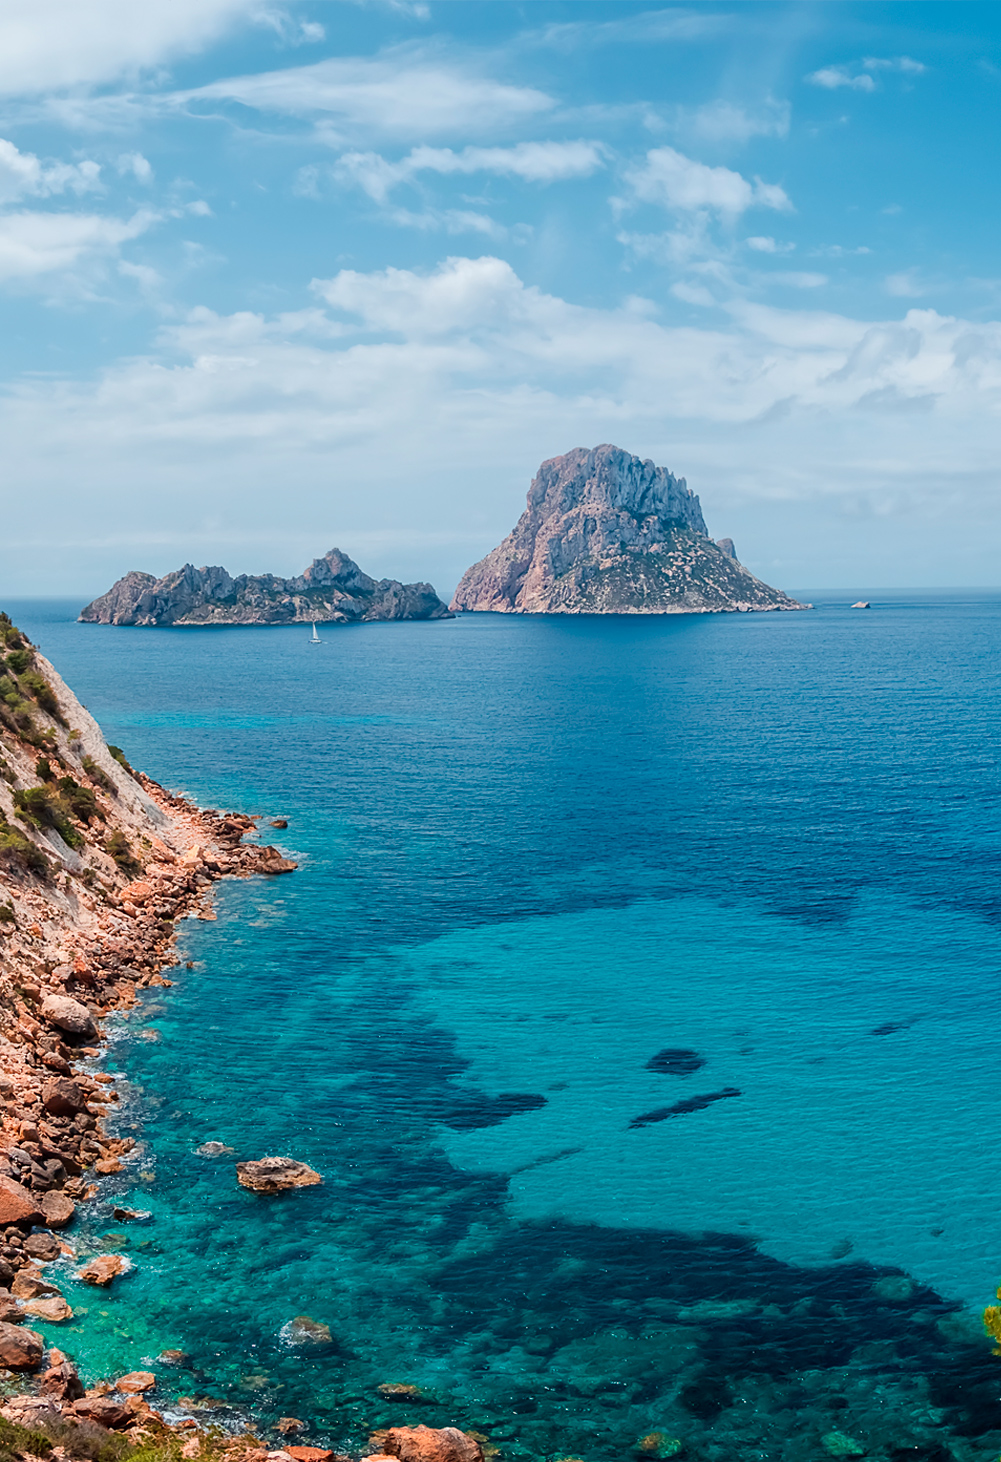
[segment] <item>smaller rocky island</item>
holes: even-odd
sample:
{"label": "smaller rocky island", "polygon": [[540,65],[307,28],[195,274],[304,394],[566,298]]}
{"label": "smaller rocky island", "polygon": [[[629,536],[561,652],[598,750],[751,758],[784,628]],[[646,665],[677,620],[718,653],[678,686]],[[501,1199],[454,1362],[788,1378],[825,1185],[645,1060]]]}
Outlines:
{"label": "smaller rocky island", "polygon": [[799,610],[811,607],[760,581],[738,561],[732,538],[710,539],[698,499],[683,478],[607,443],[591,450],[579,448],[543,463],[529,490],[526,510],[506,540],[464,574],[451,604],[453,610],[546,614],[645,614]]}
{"label": "smaller rocky island", "polygon": [[189,564],[162,577],[132,570],[80,612],[79,622],[148,627],[211,625],[281,625],[316,622],[329,624],[397,620],[431,620],[452,617],[429,583],[404,584],[390,579],[373,580],[351,559],[335,547],[295,578],[285,579],[270,574],[232,577],[223,567],[195,567]]}

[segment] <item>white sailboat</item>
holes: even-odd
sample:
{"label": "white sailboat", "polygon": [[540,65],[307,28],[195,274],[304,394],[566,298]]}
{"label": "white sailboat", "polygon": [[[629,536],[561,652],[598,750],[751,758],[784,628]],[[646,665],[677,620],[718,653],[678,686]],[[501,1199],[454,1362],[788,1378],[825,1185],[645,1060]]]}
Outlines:
{"label": "white sailboat", "polygon": [[312,644],[321,644],[322,642],[317,632],[316,623],[315,620],[312,625],[312,636],[310,642]]}

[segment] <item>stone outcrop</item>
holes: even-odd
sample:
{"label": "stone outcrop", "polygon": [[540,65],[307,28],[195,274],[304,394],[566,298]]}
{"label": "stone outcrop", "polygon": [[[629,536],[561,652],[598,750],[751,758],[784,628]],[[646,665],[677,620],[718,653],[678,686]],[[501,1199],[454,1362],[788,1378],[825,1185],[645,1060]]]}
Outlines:
{"label": "stone outcrop", "polygon": [[240,1186],[262,1193],[273,1193],[322,1183],[322,1177],[305,1164],[286,1157],[266,1157],[259,1160],[242,1162],[235,1165]]}
{"label": "stone outcrop", "polygon": [[380,1449],[365,1461],[373,1462],[373,1458],[396,1458],[400,1462],[484,1462],[484,1455],[479,1441],[455,1427],[431,1428],[422,1424],[412,1427],[397,1427],[374,1433],[370,1443]]}
{"label": "stone outcrop", "polygon": [[737,561],[731,540],[712,541],[708,536],[698,497],[690,491],[684,479],[609,444],[590,449],[578,449],[543,463],[529,490],[527,507],[512,533],[494,550],[465,573],[452,601],[452,610],[534,613],[664,613],[802,609],[808,607],[758,580]]}
{"label": "stone outcrop", "polygon": [[430,584],[371,579],[349,557],[336,548],[314,561],[301,575],[287,580],[270,574],[232,577],[223,567],[195,567],[189,564],[158,579],[149,574],[131,571],[80,613],[81,622],[142,626],[193,625],[262,625],[318,622],[342,624],[365,621],[447,619],[449,612]]}

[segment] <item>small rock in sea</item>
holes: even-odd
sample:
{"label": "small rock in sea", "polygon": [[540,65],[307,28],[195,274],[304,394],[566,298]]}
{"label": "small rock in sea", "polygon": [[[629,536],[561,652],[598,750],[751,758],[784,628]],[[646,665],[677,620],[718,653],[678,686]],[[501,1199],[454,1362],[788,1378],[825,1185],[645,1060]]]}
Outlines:
{"label": "small rock in sea", "polygon": [[852,1457],[857,1457],[865,1455],[866,1449],[861,1443],[842,1432],[834,1430],[821,1436],[821,1443],[828,1455],[839,1458]]}
{"label": "small rock in sea", "polygon": [[118,1276],[126,1272],[131,1266],[129,1261],[122,1255],[102,1255],[93,1259],[79,1271],[77,1276],[82,1282],[101,1287],[106,1287]]}
{"label": "small rock in sea", "polygon": [[74,1312],[66,1300],[60,1295],[41,1297],[23,1302],[22,1308],[24,1313],[33,1317],[52,1323],[59,1323],[73,1318]]}
{"label": "small rock in sea", "polygon": [[902,1274],[886,1276],[876,1281],[872,1286],[873,1292],[881,1298],[894,1301],[902,1301],[911,1298],[915,1292],[916,1287],[913,1282],[908,1276]]}
{"label": "small rock in sea", "polygon": [[0,1364],[10,1370],[20,1371],[36,1369],[42,1360],[44,1348],[43,1337],[36,1332],[6,1323],[0,1322]]}
{"label": "small rock in sea", "polygon": [[86,1006],[68,996],[48,995],[43,1002],[40,1013],[44,1019],[64,1032],[82,1038],[90,1039],[97,1035],[96,1027],[89,1011]]}
{"label": "small rock in sea", "polygon": [[114,1219],[119,1222],[146,1222],[151,1220],[153,1216],[149,1210],[137,1210],[121,1207],[114,1207],[113,1212]]}
{"label": "small rock in sea", "polygon": [[387,1400],[399,1402],[422,1403],[433,1402],[434,1398],[430,1396],[419,1387],[415,1385],[406,1383],[381,1383],[376,1388],[380,1396]]}
{"label": "small rock in sea", "polygon": [[154,1389],[156,1385],[156,1377],[152,1372],[138,1371],[121,1376],[114,1384],[114,1390],[129,1394],[143,1394]]}
{"label": "small rock in sea", "polygon": [[286,1157],[267,1157],[260,1160],[243,1162],[236,1165],[238,1180],[241,1186],[257,1192],[270,1193],[319,1184],[323,1181],[321,1176],[305,1164]]}
{"label": "small rock in sea", "polygon": [[98,1159],[94,1164],[94,1168],[96,1172],[103,1176],[108,1176],[113,1175],[124,1170],[125,1165],[116,1156],[111,1156]]}
{"label": "small rock in sea", "polygon": [[435,1429],[422,1425],[414,1427],[393,1428],[375,1433],[370,1440],[370,1445],[384,1455],[398,1458],[402,1462],[483,1462],[484,1454],[479,1442],[473,1437],[454,1427]]}
{"label": "small rock in sea", "polygon": [[168,1349],[161,1352],[156,1358],[158,1364],[188,1368],[192,1358],[185,1352],[178,1349]]}
{"label": "small rock in sea", "polygon": [[208,1158],[216,1158],[234,1153],[235,1149],[215,1140],[204,1143],[195,1150],[197,1155]]}
{"label": "small rock in sea", "polygon": [[63,1229],[72,1221],[76,1210],[74,1202],[66,1194],[56,1190],[51,1190],[42,1195],[39,1201],[46,1223],[53,1229]]}
{"label": "small rock in sea", "polygon": [[306,1315],[300,1315],[288,1322],[280,1330],[279,1337],[285,1344],[299,1348],[327,1346],[332,1344],[333,1339],[329,1326]]}
{"label": "small rock in sea", "polygon": [[683,1449],[683,1442],[678,1438],[674,1437],[663,1431],[656,1430],[638,1439],[635,1450],[647,1456],[664,1459],[679,1455]]}
{"label": "small rock in sea", "polygon": [[295,1417],[281,1417],[277,1423],[276,1430],[283,1436],[287,1436],[294,1435],[304,1430],[306,1425],[305,1422]]}
{"label": "small rock in sea", "polygon": [[869,601],[859,601],[849,606],[854,609],[869,609],[871,606]]}
{"label": "small rock in sea", "polygon": [[683,1076],[691,1074],[705,1066],[705,1059],[692,1049],[686,1048],[665,1048],[652,1057],[646,1064],[646,1069],[663,1074]]}
{"label": "small rock in sea", "polygon": [[269,824],[270,826],[277,829],[284,829],[288,827],[288,820],[284,818],[279,818],[272,820]]}

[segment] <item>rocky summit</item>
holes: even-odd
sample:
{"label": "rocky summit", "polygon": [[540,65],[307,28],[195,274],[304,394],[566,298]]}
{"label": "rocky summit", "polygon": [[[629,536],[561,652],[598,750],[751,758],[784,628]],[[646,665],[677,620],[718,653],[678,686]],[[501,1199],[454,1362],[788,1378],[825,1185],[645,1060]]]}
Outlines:
{"label": "rocky summit", "polygon": [[335,547],[296,578],[284,579],[270,574],[232,577],[224,568],[185,566],[160,578],[133,570],[83,610],[78,618],[83,622],[138,626],[324,623],[343,623],[384,620],[423,620],[449,617],[449,611],[429,583],[406,584],[386,579],[375,581],[347,556]]}
{"label": "rocky summit", "polygon": [[687,488],[686,480],[607,443],[590,450],[579,448],[543,463],[529,490],[526,510],[507,539],[464,574],[450,607],[455,610],[537,613],[653,613],[792,610],[810,608],[760,581],[738,562],[732,540],[713,541],[708,535],[698,497]]}

